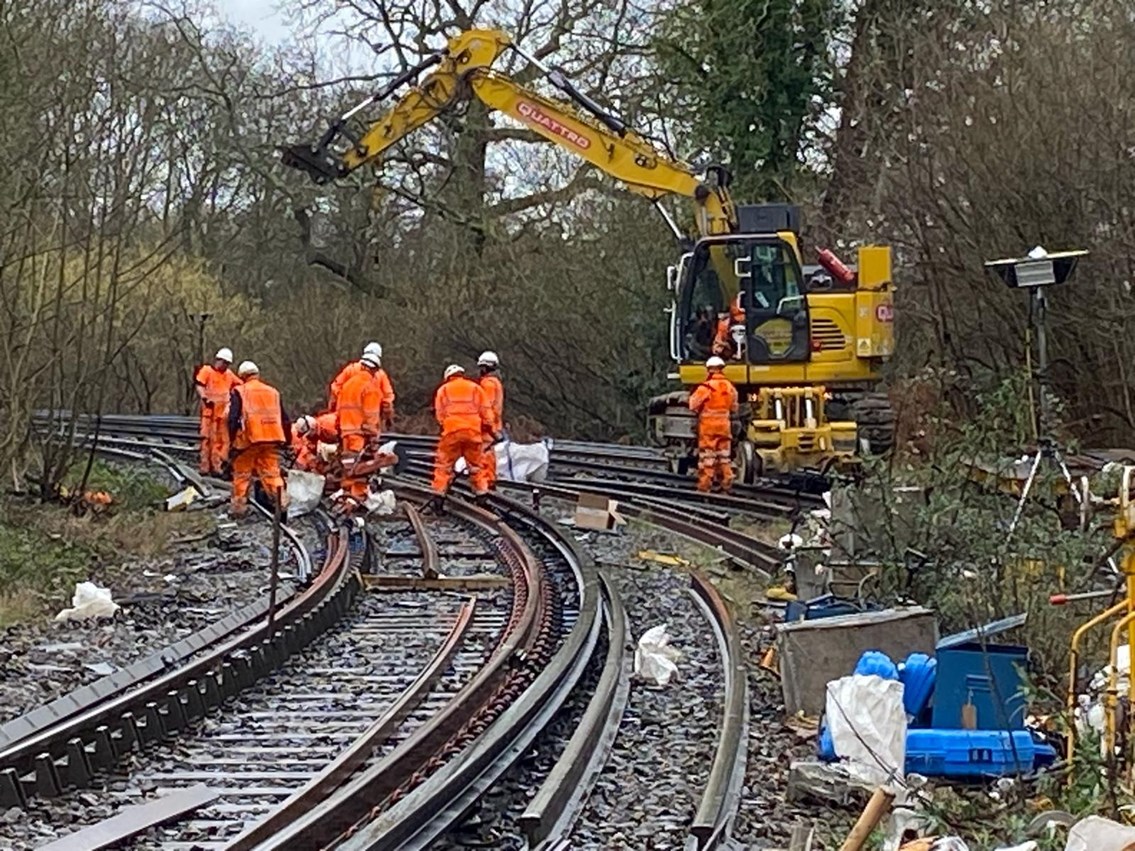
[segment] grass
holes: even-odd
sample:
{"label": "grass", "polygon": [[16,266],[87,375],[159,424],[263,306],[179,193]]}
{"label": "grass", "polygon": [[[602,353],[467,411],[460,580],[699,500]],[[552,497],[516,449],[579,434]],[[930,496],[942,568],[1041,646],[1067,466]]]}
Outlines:
{"label": "grass", "polygon": [[[108,584],[124,570],[132,570],[130,563],[158,557],[168,553],[170,538],[200,533],[208,528],[212,521],[205,513],[167,513],[155,507],[168,495],[168,488],[142,468],[122,467],[95,462],[86,490],[105,490],[115,498],[109,514],[76,516],[68,507],[56,504],[39,504],[13,499],[0,502],[0,627],[39,619],[64,606],[70,598],[75,583],[89,578]],[[74,488],[81,480],[84,461],[70,471],[64,484]]]}

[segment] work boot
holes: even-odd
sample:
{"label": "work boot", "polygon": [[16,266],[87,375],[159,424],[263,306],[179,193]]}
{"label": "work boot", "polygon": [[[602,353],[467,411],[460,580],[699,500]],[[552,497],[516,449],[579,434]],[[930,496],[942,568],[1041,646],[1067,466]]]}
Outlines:
{"label": "work boot", "polygon": [[473,500],[474,505],[483,510],[487,511],[491,511],[492,509],[489,499],[489,495],[486,493],[479,493],[474,495]]}
{"label": "work boot", "polygon": [[444,497],[435,495],[425,504],[421,511],[422,515],[428,515],[439,516],[445,513],[444,506]]}

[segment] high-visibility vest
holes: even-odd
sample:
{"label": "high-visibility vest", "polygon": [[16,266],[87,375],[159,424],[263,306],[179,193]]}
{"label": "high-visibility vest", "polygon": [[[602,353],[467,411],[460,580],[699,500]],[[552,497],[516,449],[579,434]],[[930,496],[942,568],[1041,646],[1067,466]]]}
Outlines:
{"label": "high-visibility vest", "polygon": [[712,428],[716,431],[721,431],[723,426],[728,432],[730,415],[738,409],[738,394],[733,384],[722,373],[714,373],[694,391],[689,400],[689,409],[699,414],[699,425]]}
{"label": "high-visibility vest", "polygon": [[242,382],[231,370],[219,371],[211,365],[205,364],[196,372],[195,382],[203,387],[204,400],[214,403],[214,415],[220,416],[227,410],[231,391]]}
{"label": "high-visibility vest", "polygon": [[342,368],[335,377],[330,385],[329,400],[329,408],[336,411],[338,404],[338,399],[347,381],[352,377],[366,370],[360,360],[356,360],[349,363]]}
{"label": "high-visibility vest", "polygon": [[440,386],[435,395],[435,413],[442,430],[442,435],[469,430],[481,432],[483,425],[492,425],[492,412],[486,401],[485,393],[477,383],[461,375],[452,377]]}
{"label": "high-visibility vest", "polygon": [[344,436],[360,434],[376,436],[379,432],[379,422],[381,411],[381,399],[373,375],[365,369],[352,376],[343,386],[339,394],[337,408],[340,434]]}
{"label": "high-visibility vest", "polygon": [[492,429],[499,432],[503,426],[503,412],[504,394],[503,385],[499,377],[493,374],[487,374],[480,377],[479,383],[486,396],[486,400],[493,413]]}
{"label": "high-visibility vest", "polygon": [[280,395],[276,389],[253,376],[234,389],[241,399],[241,420],[235,444],[240,449],[256,444],[270,443],[283,444],[286,439],[282,423]]}

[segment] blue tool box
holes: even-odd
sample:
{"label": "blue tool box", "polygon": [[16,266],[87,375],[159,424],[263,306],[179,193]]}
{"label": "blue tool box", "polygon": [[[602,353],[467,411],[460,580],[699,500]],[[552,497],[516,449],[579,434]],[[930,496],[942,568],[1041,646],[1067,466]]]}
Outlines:
{"label": "blue tool box", "polygon": [[912,729],[907,731],[905,767],[906,772],[926,775],[976,779],[1032,772],[1036,768],[1051,764],[1057,756],[1052,746],[1035,741],[1031,733],[1024,730],[1009,731],[922,729]]}
{"label": "blue tool box", "polygon": [[965,727],[963,720],[966,704],[973,705],[971,716],[975,719],[974,730],[1019,730],[1024,727],[1025,705],[1023,670],[1027,661],[1027,647],[968,643],[938,650],[931,727],[948,729]]}

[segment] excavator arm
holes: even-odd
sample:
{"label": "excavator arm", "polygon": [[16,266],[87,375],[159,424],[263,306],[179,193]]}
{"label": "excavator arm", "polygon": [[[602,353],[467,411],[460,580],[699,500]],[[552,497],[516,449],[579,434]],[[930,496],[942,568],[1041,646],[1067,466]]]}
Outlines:
{"label": "excavator arm", "polygon": [[[701,181],[689,166],[670,155],[578,90],[560,71],[549,69],[515,45],[507,34],[498,30],[475,29],[452,38],[444,50],[427,58],[336,120],[315,145],[293,145],[283,150],[283,163],[307,172],[316,182],[323,183],[342,178],[366,164],[377,161],[399,140],[473,96],[490,108],[508,115],[554,144],[589,163],[625,185],[628,190],[655,201],[670,194],[694,199],[698,230],[703,235],[728,234],[736,229],[737,217],[724,170],[716,171],[716,186]],[[490,66],[508,49],[515,50],[538,68],[570,101],[547,98]],[[356,139],[349,132],[350,120],[367,108],[390,97],[396,90],[433,67],[427,76],[403,94]],[[676,236],[683,236],[667,215],[667,221]]]}

